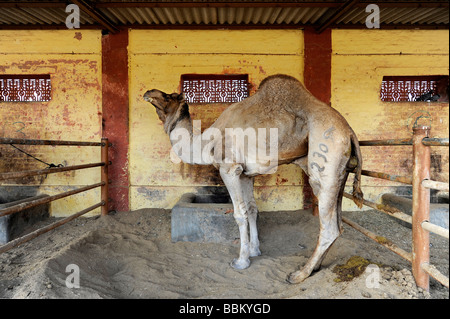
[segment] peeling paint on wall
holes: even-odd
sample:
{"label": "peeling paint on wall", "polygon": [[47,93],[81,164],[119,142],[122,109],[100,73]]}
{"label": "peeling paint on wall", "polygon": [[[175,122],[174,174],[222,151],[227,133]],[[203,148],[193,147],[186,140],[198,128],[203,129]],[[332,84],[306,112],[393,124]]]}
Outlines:
{"label": "peeling paint on wall", "polygon": [[[449,103],[409,102],[381,102],[380,97],[381,83],[384,76],[443,75],[449,75],[449,30],[332,30],[333,45],[332,66],[332,106],[344,115],[360,140],[369,140],[407,138],[412,136],[411,118],[417,116],[425,111],[431,117],[431,137],[448,137],[449,120]],[[398,175],[412,175],[412,146],[395,146],[393,147],[362,147],[363,169]],[[372,201],[377,201],[382,193],[388,191],[395,193],[395,188],[404,187],[400,184],[362,176],[362,181],[365,198]],[[448,182],[449,171],[448,148],[442,147],[431,147],[435,165],[431,172],[431,179]],[[344,200],[344,209],[356,209],[355,205],[349,200]],[[348,183],[348,190],[352,185]]]}
{"label": "peeling paint on wall", "polygon": [[[303,81],[303,32],[299,30],[207,30],[131,30],[129,46],[130,112],[130,204],[132,209],[147,207],[171,208],[183,193],[200,189],[206,186],[224,185],[217,170],[210,166],[197,166],[186,164],[175,164],[170,161],[169,154],[171,146],[153,107],[141,98],[148,89],[156,88],[168,93],[179,92],[181,74],[249,74],[250,94],[254,93],[262,80],[269,75],[279,73],[290,74]],[[300,169],[293,165],[280,167],[277,173],[281,176],[258,176],[255,180],[255,196],[261,210],[290,209],[297,209],[302,206],[302,188],[303,182]],[[229,104],[191,104],[190,108],[192,120],[201,120],[202,130],[210,126]],[[161,191],[161,195],[152,199],[142,194],[142,188]],[[285,200],[283,204],[278,203],[277,194],[283,191]],[[145,45],[152,38],[152,46]],[[272,198],[268,198],[271,192],[276,195]]]}
{"label": "peeling paint on wall", "polygon": [[[14,138],[83,141],[100,141],[102,135],[101,122],[101,60],[100,31],[91,30],[75,31],[71,30],[49,31],[40,30],[26,31],[10,31],[0,30],[0,45],[2,53],[0,57],[0,74],[50,74],[52,89],[50,102],[10,102],[0,103],[0,136]],[[100,171],[93,169],[27,178],[27,180],[2,182],[9,185],[22,184],[39,186],[40,192],[52,195],[63,189],[97,183],[100,179]],[[100,162],[100,152],[98,148],[84,147],[20,146],[25,151],[48,163],[61,163],[68,166],[79,164]],[[43,169],[45,165],[6,145],[0,145],[0,172]],[[99,201],[99,193],[95,190],[82,195],[53,202],[51,209],[53,216],[65,216],[78,211],[88,203],[94,204]],[[97,214],[99,210],[90,213],[90,215]]]}

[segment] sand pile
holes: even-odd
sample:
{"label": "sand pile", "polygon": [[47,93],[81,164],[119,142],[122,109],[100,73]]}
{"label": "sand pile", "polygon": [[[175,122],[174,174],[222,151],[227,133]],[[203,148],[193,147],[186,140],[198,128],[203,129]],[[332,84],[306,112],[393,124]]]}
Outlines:
{"label": "sand pile", "polygon": [[[261,213],[259,221],[262,256],[252,258],[252,267],[238,272],[229,266],[229,262],[239,254],[238,241],[232,244],[195,243],[185,242],[172,243],[170,239],[170,211],[148,209],[96,218],[80,218],[0,256],[0,298],[7,298],[448,298],[448,290],[433,280],[430,294],[417,289],[409,270],[410,266],[406,261],[345,225],[344,233],[333,246],[324,261],[322,269],[300,284],[292,285],[286,282],[287,275],[303,266],[315,247],[318,231],[318,219],[312,216],[309,211]],[[395,227],[390,234],[379,232],[409,251],[410,230],[377,213],[348,213],[347,216],[376,232]],[[339,281],[333,268],[346,263],[353,256],[359,256],[377,265],[379,272],[376,286],[373,285],[373,270],[365,271],[349,281]],[[448,276],[448,243],[433,235],[432,261]],[[79,288],[68,288],[66,282],[73,273],[69,265],[75,265],[79,270]]]}

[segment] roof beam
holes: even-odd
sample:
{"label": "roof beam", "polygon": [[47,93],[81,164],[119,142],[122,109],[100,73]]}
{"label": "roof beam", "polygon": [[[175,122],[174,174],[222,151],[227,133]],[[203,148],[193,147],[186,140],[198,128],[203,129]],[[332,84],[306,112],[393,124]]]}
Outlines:
{"label": "roof beam", "polygon": [[167,1],[163,2],[159,1],[142,1],[138,2],[132,1],[117,1],[99,2],[94,5],[98,8],[110,8],[133,7],[175,7],[179,8],[198,7],[209,7],[213,8],[228,7],[238,8],[249,7],[337,7],[343,2],[329,2],[307,1],[281,1],[277,2],[253,1],[226,1],[222,2],[210,1]]}
{"label": "roof beam", "polygon": [[347,0],[344,4],[339,7],[331,16],[316,29],[317,33],[321,33],[322,32],[328,27],[333,24],[343,15],[355,7],[355,5],[361,0]]}
{"label": "roof beam", "polygon": [[[99,8],[143,7],[233,7],[328,7],[332,8],[344,5],[345,1],[322,2],[316,1],[279,1],[275,2],[255,1],[230,1],[226,2],[204,1],[167,1],[163,2],[159,1],[117,1],[113,1],[92,3],[90,7]],[[426,1],[386,0],[375,1],[373,0],[363,0],[356,4],[357,7],[364,7],[369,4],[374,3],[383,7],[395,7],[400,8],[405,7],[426,8],[449,7],[449,2],[444,0]],[[67,5],[67,1],[0,1],[0,7],[12,8],[27,7],[54,8],[63,8]]]}
{"label": "roof beam", "polygon": [[[344,0],[340,1],[316,1],[312,0],[308,1],[298,1],[294,0],[278,1],[253,1],[249,0],[239,1],[166,1],[120,1],[115,0],[111,1],[99,2],[94,3],[96,8],[149,7],[149,8],[158,7],[175,7],[179,8],[194,7],[251,7],[327,7],[331,8],[343,6],[348,2]],[[365,0],[355,5],[358,7],[364,7],[372,3],[385,7],[431,7],[449,7],[449,2],[444,0],[428,1],[390,0]]]}
{"label": "roof beam", "polygon": [[87,14],[96,21],[102,26],[110,32],[113,33],[117,33],[119,30],[110,20],[99,11],[86,1],[84,0],[71,0],[71,3],[72,2],[78,6]]}
{"label": "roof beam", "polygon": [[60,2],[38,1],[31,1],[25,2],[17,1],[11,2],[13,1],[0,1],[0,7],[7,8],[19,8],[23,7],[36,8],[62,8],[66,7],[67,4],[64,2]]}

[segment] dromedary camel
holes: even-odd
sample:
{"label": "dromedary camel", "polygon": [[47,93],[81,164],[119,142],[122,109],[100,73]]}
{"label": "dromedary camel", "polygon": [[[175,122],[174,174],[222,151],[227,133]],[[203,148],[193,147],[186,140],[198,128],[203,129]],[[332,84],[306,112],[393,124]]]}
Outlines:
{"label": "dromedary camel", "polygon": [[[194,132],[188,105],[183,94],[167,94],[155,89],[147,91],[144,95],[144,99],[153,105],[173,145],[180,143],[178,134],[172,134],[179,129],[189,132],[189,139],[183,143],[194,143],[207,134],[210,155],[195,159],[195,147],[189,147],[190,153],[180,155],[181,161],[192,164],[213,165],[219,169],[220,175],[232,199],[234,210],[234,217],[238,225],[240,234],[240,251],[239,258],[233,260],[231,264],[235,269],[244,269],[250,266],[250,257],[261,255],[256,223],[257,208],[253,192],[253,180],[256,175],[273,172],[274,165],[293,163],[299,165],[309,177],[309,182],[318,201],[320,228],[319,238],[315,250],[303,268],[290,274],[287,281],[298,284],[319,268],[326,253],[342,231],[341,216],[341,202],[348,173],[354,170],[353,199],[358,206],[362,206],[363,195],[360,186],[362,160],[357,137],[347,122],[336,110],[315,98],[297,79],[286,75],[272,75],[263,80],[255,94],[237,103],[230,105],[209,128],[199,135]],[[276,160],[272,161],[250,154],[251,150],[242,143],[234,144],[235,149],[231,152],[226,151],[232,144],[227,140],[228,128],[254,129],[261,128],[276,128],[278,132]],[[232,160],[229,155],[242,154],[241,160]],[[211,135],[217,136],[217,131],[221,137],[210,140]],[[211,155],[220,148],[219,157]]]}

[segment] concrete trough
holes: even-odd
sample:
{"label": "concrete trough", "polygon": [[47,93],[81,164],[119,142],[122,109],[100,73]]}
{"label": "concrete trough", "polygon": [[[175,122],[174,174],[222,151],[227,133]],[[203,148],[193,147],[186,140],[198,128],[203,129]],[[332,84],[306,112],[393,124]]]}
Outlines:
{"label": "concrete trough", "polygon": [[[16,213],[0,217],[0,245],[3,245],[16,238],[22,236],[24,229],[39,221],[43,220],[49,217],[49,211],[50,203],[44,204],[29,208]],[[0,188],[0,210],[6,208],[28,201],[31,199],[37,199],[48,196],[44,194],[40,195],[36,195],[36,190],[32,188],[24,186],[4,186]]]}
{"label": "concrete trough", "polygon": [[[430,203],[430,222],[436,225],[440,226],[444,228],[449,229],[449,206],[448,202],[444,204],[440,199],[438,203]],[[412,199],[392,194],[382,194],[382,204],[390,206],[396,208],[409,215],[412,216]],[[411,229],[411,224],[405,222],[394,218],[392,218],[402,225]]]}
{"label": "concrete trough", "polygon": [[171,215],[171,237],[173,242],[181,241],[196,242],[231,243],[239,238],[239,233],[238,228],[233,216],[233,205],[228,194],[205,194],[185,193],[173,208]]}

